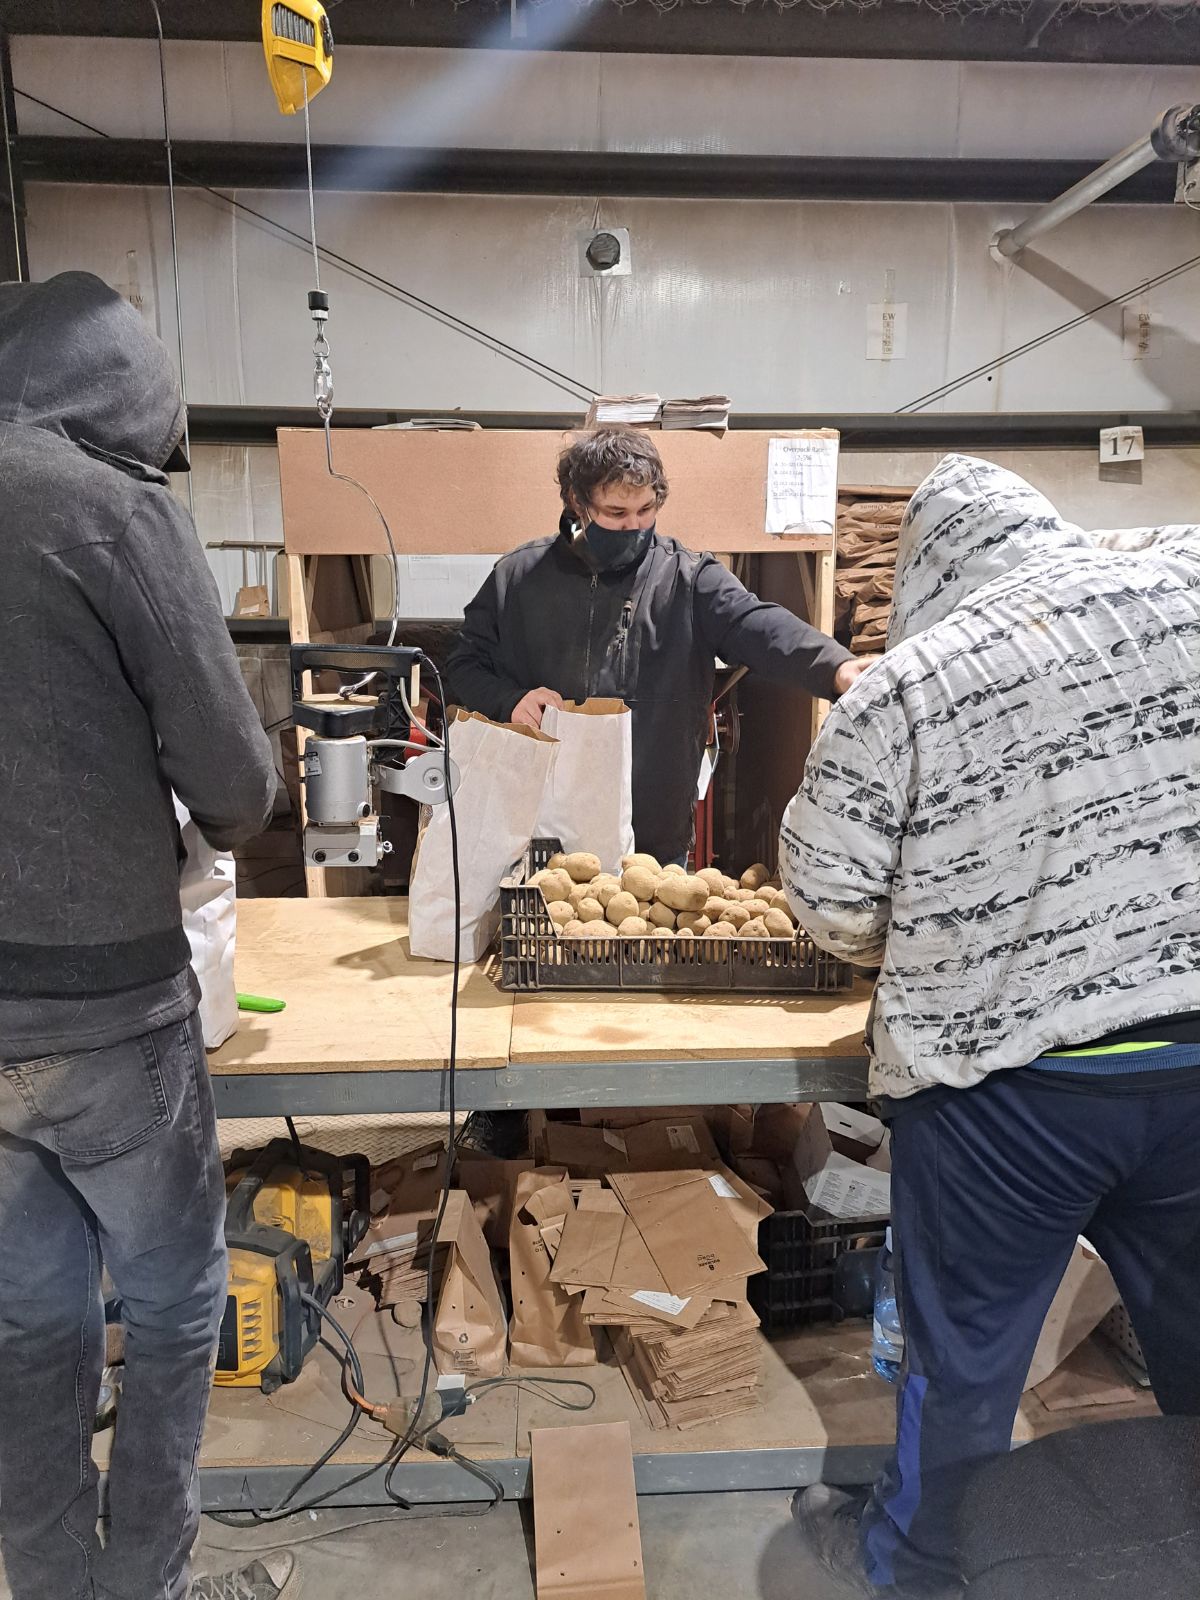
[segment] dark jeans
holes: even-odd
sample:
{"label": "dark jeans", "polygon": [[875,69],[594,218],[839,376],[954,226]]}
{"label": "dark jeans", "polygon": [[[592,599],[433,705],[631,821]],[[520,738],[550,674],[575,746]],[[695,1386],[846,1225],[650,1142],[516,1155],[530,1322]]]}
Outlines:
{"label": "dark jeans", "polygon": [[[217,1331],[227,1289],[223,1187],[212,1092],[196,1013],[183,1021],[107,1048],[0,1067],[0,1541],[13,1600],[176,1600],[187,1593],[189,1557],[198,1526],[196,1459],[210,1391]],[[98,1475],[91,1456],[92,1431],[105,1350],[100,1278],[102,1261],[122,1302],[126,1342],[125,1371],[108,1481],[109,1538],[103,1550],[97,1541]]]}
{"label": "dark jeans", "polygon": [[897,1583],[907,1593],[957,1574],[955,1531],[962,1491],[976,1461],[1007,1450],[1035,1343],[1078,1235],[1084,1232],[1110,1267],[1141,1342],[1157,1399],[1164,1413],[1200,1415],[1200,1088],[1128,1094],[1103,1088],[1079,1092],[1055,1085],[1050,1074],[1000,1072],[973,1089],[939,1095],[898,1114],[893,1123],[892,1215],[899,1304],[906,1345],[897,1401],[897,1449],[864,1515],[864,1548],[869,1576],[882,1589]]}

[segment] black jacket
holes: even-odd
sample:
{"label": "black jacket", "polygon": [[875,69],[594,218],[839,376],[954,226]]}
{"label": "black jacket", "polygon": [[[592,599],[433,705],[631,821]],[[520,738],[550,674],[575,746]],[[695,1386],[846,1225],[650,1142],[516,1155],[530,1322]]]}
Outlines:
{"label": "black jacket", "polygon": [[779,605],[761,602],[710,554],[695,554],[673,540],[655,537],[642,541],[628,566],[595,573],[577,551],[565,516],[558,536],[530,543],[501,558],[466,611],[462,635],[448,663],[449,690],[458,702],[495,720],[506,720],[526,692],[545,685],[571,700],[619,696],[633,713],[633,822],[638,847],[667,862],[684,854],[691,844],[696,787],[707,734],[716,658],[832,699],[834,674],[850,652]]}
{"label": "black jacket", "polygon": [[160,469],[183,430],[179,386],[165,348],[126,300],[88,273],[66,273],[40,284],[0,286],[0,644],[8,690],[0,723],[0,1058],[20,1059],[22,1046],[46,1033],[93,1043],[98,1015],[124,1016],[137,1033],[138,997],[179,979],[190,957],[181,924],[177,827],[170,796],[173,788],[211,844],[224,848],[261,830],[276,788],[271,749],[241,677],[214,582],[194,527]]}

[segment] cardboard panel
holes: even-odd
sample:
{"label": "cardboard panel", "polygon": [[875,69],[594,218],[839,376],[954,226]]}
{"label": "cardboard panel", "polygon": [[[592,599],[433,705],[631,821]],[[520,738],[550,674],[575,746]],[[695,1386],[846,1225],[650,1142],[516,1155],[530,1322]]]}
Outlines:
{"label": "cardboard panel", "polygon": [[[561,511],[556,475],[557,454],[573,436],[549,430],[484,430],[465,432],[338,430],[333,437],[334,469],[358,479],[373,494],[388,520],[398,554],[500,554],[555,531]],[[765,533],[768,439],[807,435],[737,430],[718,438],[700,430],[654,433],[672,490],[659,518],[659,531],[696,549],[728,553],[752,551],[832,551],[832,539],[821,535],[772,536]],[[367,499],[357,489],[328,476],[323,433],[319,430],[281,429],[278,436],[285,546],[291,554],[388,554],[385,534]]]}
{"label": "cardboard panel", "polygon": [[532,1430],[531,1437],[534,1509],[537,1600],[646,1600],[630,1430],[627,1421]]}

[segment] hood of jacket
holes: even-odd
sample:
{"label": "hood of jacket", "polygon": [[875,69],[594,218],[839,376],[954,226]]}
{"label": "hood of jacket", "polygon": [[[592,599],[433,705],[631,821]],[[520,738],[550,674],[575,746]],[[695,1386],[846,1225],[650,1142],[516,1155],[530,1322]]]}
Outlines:
{"label": "hood of jacket", "polygon": [[97,453],[161,470],[184,431],[184,411],[179,382],[166,348],[127,301],[96,276],[72,270],[35,284],[0,284],[0,421],[44,429]]}
{"label": "hood of jacket", "polygon": [[1050,501],[1017,474],[980,459],[951,454],[942,459],[913,495],[901,525],[892,610],[887,642],[889,649],[943,620],[985,584],[1016,569],[1027,559],[1070,547],[1092,545],[1095,538],[1062,518]]}

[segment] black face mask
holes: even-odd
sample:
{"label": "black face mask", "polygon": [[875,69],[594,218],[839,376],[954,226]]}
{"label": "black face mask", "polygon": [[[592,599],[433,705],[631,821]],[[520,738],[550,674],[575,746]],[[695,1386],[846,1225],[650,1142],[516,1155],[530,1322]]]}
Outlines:
{"label": "black face mask", "polygon": [[655,527],[653,523],[646,529],[610,529],[590,520],[583,533],[591,559],[598,571],[606,571],[626,565],[634,559],[640,549],[654,537]]}

